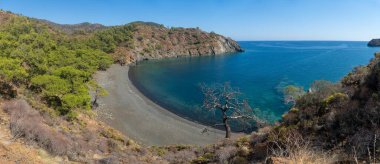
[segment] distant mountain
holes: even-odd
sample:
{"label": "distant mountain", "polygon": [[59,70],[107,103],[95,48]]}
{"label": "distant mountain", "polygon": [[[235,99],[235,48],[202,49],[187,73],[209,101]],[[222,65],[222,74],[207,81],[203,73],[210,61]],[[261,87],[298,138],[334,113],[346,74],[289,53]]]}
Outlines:
{"label": "distant mountain", "polygon": [[93,32],[99,30],[105,29],[108,27],[101,24],[95,23],[94,24],[87,22],[76,24],[59,24],[46,20],[36,19],[39,21],[47,23],[47,24],[56,28],[60,30],[65,33],[73,35],[74,34],[85,34]]}
{"label": "distant mountain", "polygon": [[380,47],[380,39],[372,39],[368,44],[369,47]]}

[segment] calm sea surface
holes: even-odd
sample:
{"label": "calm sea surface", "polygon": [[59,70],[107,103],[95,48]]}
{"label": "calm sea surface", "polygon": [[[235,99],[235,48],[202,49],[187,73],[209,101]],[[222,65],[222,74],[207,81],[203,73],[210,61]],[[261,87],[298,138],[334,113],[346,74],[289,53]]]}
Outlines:
{"label": "calm sea surface", "polygon": [[313,81],[322,79],[337,82],[348,73],[356,66],[367,64],[375,52],[380,50],[379,48],[368,48],[365,42],[261,42],[256,41],[254,42],[239,42],[246,52],[229,55],[168,59],[142,62],[130,69],[129,75],[134,83],[140,91],[155,102],[173,112],[189,119],[204,123],[214,123],[215,115],[202,112],[200,108],[203,98],[198,84],[203,83],[210,85],[217,83],[230,82],[233,87],[238,87],[251,106],[258,109],[260,117],[273,121],[280,119],[282,114],[290,108],[282,102],[282,94],[281,90],[288,85],[300,85],[308,88]]}

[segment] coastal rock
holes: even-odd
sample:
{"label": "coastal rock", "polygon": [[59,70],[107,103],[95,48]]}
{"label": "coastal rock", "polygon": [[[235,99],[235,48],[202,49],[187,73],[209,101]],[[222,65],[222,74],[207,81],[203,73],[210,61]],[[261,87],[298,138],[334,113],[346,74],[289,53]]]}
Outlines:
{"label": "coastal rock", "polygon": [[203,31],[198,28],[167,28],[162,25],[153,23],[138,22],[130,24],[134,26],[132,45],[132,47],[119,46],[114,52],[125,57],[127,64],[143,60],[159,59],[163,58],[187,56],[219,55],[227,53],[242,52],[243,50],[236,41],[218,34],[212,32],[208,33]]}
{"label": "coastal rock", "polygon": [[372,39],[368,44],[369,47],[380,47],[380,39]]}

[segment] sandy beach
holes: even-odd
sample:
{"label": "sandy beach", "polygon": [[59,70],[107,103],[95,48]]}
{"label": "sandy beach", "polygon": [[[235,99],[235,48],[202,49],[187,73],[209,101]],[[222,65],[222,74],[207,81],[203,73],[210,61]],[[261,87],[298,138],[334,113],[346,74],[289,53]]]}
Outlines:
{"label": "sandy beach", "polygon": [[99,84],[109,92],[109,95],[99,99],[100,108],[107,113],[110,113],[111,117],[110,119],[104,119],[103,121],[125,134],[127,136],[145,145],[159,145],[182,144],[189,144],[202,145],[215,143],[224,137],[224,132],[219,130],[206,127],[210,130],[206,133],[202,133],[205,126],[182,118],[172,113],[156,104],[147,98],[134,87],[128,76],[128,66],[122,66],[114,64],[107,71],[103,71],[96,73],[95,78]]}

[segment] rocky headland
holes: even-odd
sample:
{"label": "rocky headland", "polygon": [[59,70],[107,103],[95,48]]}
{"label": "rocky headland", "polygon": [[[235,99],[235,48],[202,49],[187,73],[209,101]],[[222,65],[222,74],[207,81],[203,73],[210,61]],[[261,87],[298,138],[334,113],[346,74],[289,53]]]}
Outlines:
{"label": "rocky headland", "polygon": [[165,27],[164,25],[151,22],[134,22],[120,26],[106,26],[99,24],[83,23],[71,25],[63,25],[54,23],[49,21],[36,19],[36,20],[44,23],[59,31],[80,39],[91,37],[93,36],[98,37],[107,42],[109,38],[103,38],[104,34],[111,31],[118,32],[118,39],[115,40],[115,45],[113,45],[111,53],[116,61],[122,64],[129,64],[144,60],[191,56],[218,55],[229,53],[242,52],[244,51],[237,42],[229,38],[213,32],[207,32],[203,31],[199,28]]}
{"label": "rocky headland", "polygon": [[369,47],[380,47],[380,39],[372,39],[368,44]]}
{"label": "rocky headland", "polygon": [[213,32],[209,33],[203,31],[198,28],[167,28],[160,24],[141,22],[135,22],[128,25],[133,27],[132,39],[130,43],[133,46],[120,46],[114,51],[114,56],[123,57],[126,63],[131,63],[143,60],[159,59],[163,58],[187,56],[219,55],[227,53],[242,52],[243,50],[236,41]]}

